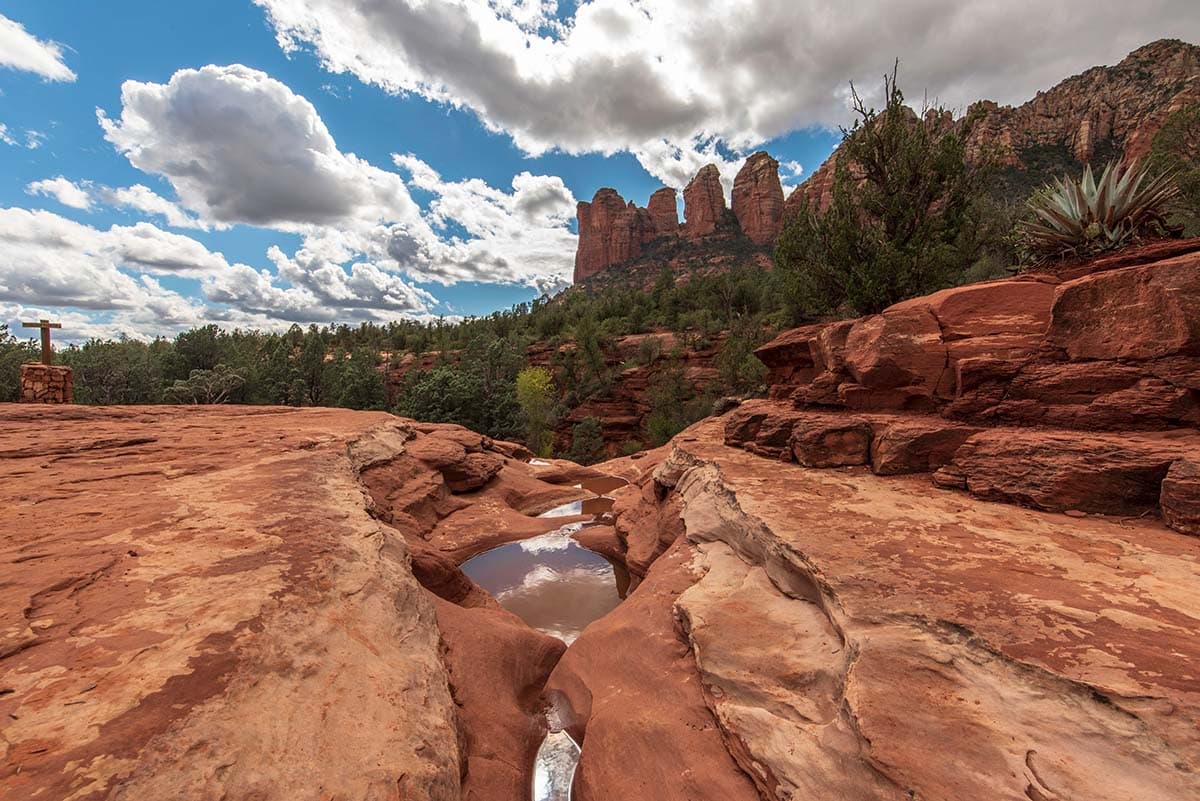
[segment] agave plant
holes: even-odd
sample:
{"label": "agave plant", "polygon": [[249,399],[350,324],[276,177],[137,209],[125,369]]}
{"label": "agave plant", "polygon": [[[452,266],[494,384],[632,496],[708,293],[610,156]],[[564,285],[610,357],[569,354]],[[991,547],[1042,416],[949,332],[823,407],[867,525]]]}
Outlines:
{"label": "agave plant", "polygon": [[1028,204],[1031,216],[1018,224],[1018,233],[1023,249],[1033,261],[1038,262],[1053,258],[1087,255],[1121,248],[1139,239],[1176,235],[1180,232],[1166,223],[1166,208],[1180,194],[1171,174],[1149,175],[1147,170],[1134,164],[1125,169],[1110,161],[1097,182],[1089,165],[1078,181],[1058,179],[1033,196]]}

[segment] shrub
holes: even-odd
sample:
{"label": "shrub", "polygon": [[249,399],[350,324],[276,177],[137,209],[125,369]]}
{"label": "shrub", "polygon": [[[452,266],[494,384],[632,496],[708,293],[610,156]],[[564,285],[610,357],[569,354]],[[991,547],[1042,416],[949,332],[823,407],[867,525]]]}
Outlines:
{"label": "shrub", "polygon": [[579,464],[587,465],[595,463],[603,457],[604,451],[604,444],[600,419],[593,417],[588,417],[575,424],[572,430],[572,442],[567,454],[568,459]]}
{"label": "shrub", "polygon": [[548,456],[553,443],[550,434],[550,414],[554,403],[553,392],[553,380],[551,372],[543,367],[531,367],[521,370],[516,377],[516,396],[524,417],[526,429],[526,445],[533,451],[542,456]]}
{"label": "shrub", "polygon": [[1028,204],[1030,216],[1018,223],[1018,234],[1023,253],[1029,261],[1039,262],[1054,258],[1089,255],[1122,248],[1140,239],[1179,234],[1166,221],[1167,206],[1178,197],[1178,190],[1169,172],[1151,177],[1146,169],[1135,165],[1123,170],[1116,162],[1109,162],[1097,182],[1089,165],[1078,181],[1059,179],[1033,196]]}
{"label": "shrub", "polygon": [[852,86],[853,108],[858,118],[851,129],[843,131],[843,141],[836,159],[832,198],[827,208],[804,207],[780,235],[775,252],[776,263],[784,274],[787,299],[794,322],[847,311],[857,314],[873,314],[899,301],[950,285],[979,255],[979,236],[964,234],[977,220],[970,212],[979,195],[986,170],[966,163],[964,143],[975,121],[971,115],[958,127],[944,108],[928,108],[919,116],[906,106],[894,72],[883,80],[887,105],[882,113],[866,106]]}
{"label": "shrub", "polygon": [[230,394],[242,386],[246,381],[224,364],[219,364],[211,369],[193,369],[186,380],[178,380],[165,390],[164,395],[168,402],[184,404],[220,404],[228,401]]}
{"label": "shrub", "polygon": [[13,402],[19,399],[19,372],[21,364],[38,360],[39,350],[33,340],[21,340],[10,334],[6,324],[0,324],[0,402]]}
{"label": "shrub", "polygon": [[1183,225],[1186,235],[1200,235],[1200,102],[1182,108],[1170,115],[1152,140],[1149,158],[1150,168],[1155,171],[1173,174],[1180,193],[1178,202],[1172,212],[1172,220]]}

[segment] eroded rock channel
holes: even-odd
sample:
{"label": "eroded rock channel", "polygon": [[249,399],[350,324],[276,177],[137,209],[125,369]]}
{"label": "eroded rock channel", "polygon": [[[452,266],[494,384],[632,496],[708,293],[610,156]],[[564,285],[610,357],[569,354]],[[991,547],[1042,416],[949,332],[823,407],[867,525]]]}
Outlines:
{"label": "eroded rock channel", "polygon": [[[1193,581],[1154,582],[1152,576],[1200,577],[1198,544],[1152,520],[1081,518],[985,502],[857,467],[823,470],[771,460],[725,444],[742,419],[734,413],[697,424],[664,448],[602,465],[602,473],[563,462],[535,463],[513,449],[479,486],[398,505],[402,493],[377,504],[377,514],[435,512],[421,537],[409,538],[415,574],[435,593],[443,656],[458,712],[464,798],[613,799],[774,801],[823,796],[851,799],[1176,799],[1198,794],[1200,685],[1193,674],[1200,603]],[[448,434],[431,430],[410,442],[410,453],[425,452],[422,437]],[[511,446],[482,442],[483,456]],[[609,486],[590,483],[606,473]]]}
{"label": "eroded rock channel", "polygon": [[[932,485],[928,476],[875,474],[872,465],[815,468],[765,454],[786,421],[804,449],[817,422],[779,404],[753,404],[693,426],[662,449],[603,464],[602,473],[628,480],[599,521],[570,505],[596,497],[581,485],[599,473],[567,463],[534,464],[521,448],[454,428],[344,410],[144,409],[0,410],[0,493],[13,522],[0,546],[7,579],[0,589],[0,794],[5,800],[195,798],[500,801],[530,798],[536,756],[551,728],[561,727],[581,746],[572,789],[574,800],[787,801],[802,798],[1045,801],[1170,801],[1200,797],[1200,543],[1153,515],[1066,514],[999,503]],[[537,630],[459,567],[510,543],[534,542],[566,526],[572,540],[628,569],[631,590],[570,643]]]}
{"label": "eroded rock channel", "polygon": [[[605,495],[627,484],[626,480],[604,476],[585,478],[576,487],[594,495],[554,507],[538,516],[544,519],[590,517],[585,521],[567,523],[548,533],[530,539],[503,545],[469,560],[461,566],[464,573],[506,609],[538,631],[560,639],[570,647],[586,626],[616,608],[629,590],[629,575],[623,565],[582,546],[573,537],[587,526],[596,524],[612,509],[613,499]],[[539,747],[533,766],[532,801],[568,801],[580,751],[579,745],[566,730],[570,723],[569,710],[555,695],[544,699],[547,736]]]}
{"label": "eroded rock channel", "polygon": [[[442,642],[442,653],[459,713],[458,722],[463,753],[464,798],[532,798],[539,801],[568,800],[580,752],[577,716],[563,692],[546,692],[545,684],[557,662],[588,625],[617,608],[632,584],[612,528],[613,493],[626,485],[628,480],[568,463],[532,459],[518,446],[492,442],[451,427],[432,426],[414,434],[403,455],[364,471],[362,478],[375,502],[374,514],[406,533],[415,574],[434,596]],[[444,484],[422,481],[419,465],[439,470]],[[462,450],[445,445],[445,438],[456,439]]]}

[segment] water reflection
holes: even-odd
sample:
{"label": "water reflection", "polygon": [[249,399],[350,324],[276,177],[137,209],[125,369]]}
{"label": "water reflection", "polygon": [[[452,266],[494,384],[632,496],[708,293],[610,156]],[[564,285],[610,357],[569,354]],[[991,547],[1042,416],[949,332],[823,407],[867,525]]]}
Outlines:
{"label": "water reflection", "polygon": [[533,801],[568,801],[571,797],[571,788],[580,753],[580,749],[569,735],[562,731],[550,732],[538,750],[535,764],[533,782]]}
{"label": "water reflection", "polygon": [[[548,534],[499,547],[466,561],[461,568],[474,582],[492,594],[501,606],[519,616],[531,627],[564,640],[569,646],[587,625],[610,611],[623,599],[630,583],[628,572],[598,554],[581,547],[572,537],[585,523],[569,523]],[[564,730],[558,703],[551,703],[546,715],[549,732],[540,747],[535,760],[532,791],[533,801],[568,801],[581,749]],[[545,518],[591,515],[594,519],[611,511],[614,501],[606,495],[627,484],[626,480],[610,477],[584,480],[578,487],[594,493],[593,497],[557,506],[538,516]]]}
{"label": "water reflection", "polygon": [[597,516],[610,512],[614,504],[614,499],[607,497],[595,497],[559,505],[543,513],[538,517],[549,518],[588,515]]}
{"label": "water reflection", "polygon": [[628,585],[618,573],[618,568],[603,557],[581,546],[570,537],[584,524],[572,523],[546,535],[502,546],[473,558],[462,565],[463,571],[477,584],[489,592],[502,606],[520,617],[533,628],[571,643],[588,623],[604,615],[618,604],[622,597],[619,587]]}

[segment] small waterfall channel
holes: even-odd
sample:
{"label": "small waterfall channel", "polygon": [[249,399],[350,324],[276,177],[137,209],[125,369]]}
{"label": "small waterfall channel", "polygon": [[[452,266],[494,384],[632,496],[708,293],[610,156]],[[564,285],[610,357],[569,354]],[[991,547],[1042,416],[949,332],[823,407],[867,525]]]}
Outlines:
{"label": "small waterfall channel", "polygon": [[[586,526],[596,524],[612,509],[613,500],[608,494],[628,483],[614,476],[585,480],[578,487],[593,493],[591,497],[561,505],[538,515],[543,518],[574,518],[550,533],[522,541],[506,544],[467,560],[460,567],[475,583],[490,593],[500,605],[522,618],[530,627],[565,641],[569,647],[585,627],[617,606],[624,598],[630,582],[625,568],[578,544],[572,536]],[[545,713],[549,731],[536,756],[531,794],[533,801],[570,801],[573,778],[581,750],[565,729],[567,722],[561,718],[559,706],[551,702]]]}

